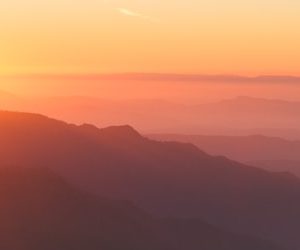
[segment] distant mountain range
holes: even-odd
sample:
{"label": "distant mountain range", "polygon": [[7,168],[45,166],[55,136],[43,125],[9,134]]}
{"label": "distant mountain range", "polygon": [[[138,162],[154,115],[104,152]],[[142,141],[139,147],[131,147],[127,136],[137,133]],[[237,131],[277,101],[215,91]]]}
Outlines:
{"label": "distant mountain range", "polygon": [[[209,223],[225,230],[270,241],[288,250],[296,250],[300,248],[300,243],[298,235],[300,230],[300,180],[291,174],[285,173],[273,173],[233,161],[223,157],[213,157],[201,151],[194,145],[172,142],[158,142],[143,137],[130,126],[112,127],[101,129],[91,125],[77,126],[48,118],[40,115],[9,112],[0,112],[0,163],[7,166],[18,166],[47,167],[64,177],[67,181],[76,185],[82,189],[108,198],[123,200],[131,200],[151,214],[161,217],[190,218],[203,219]],[[171,226],[181,232],[184,227]]]}
{"label": "distant mountain range", "polygon": [[72,97],[26,98],[15,97],[11,98],[0,98],[0,107],[4,110],[10,110],[41,113],[60,119],[79,124],[85,122],[91,123],[101,127],[108,126],[112,124],[119,125],[128,123],[138,128],[145,133],[164,133],[187,134],[222,135],[249,135],[258,134],[275,137],[274,136],[290,139],[300,139],[300,102],[291,102],[280,100],[263,99],[244,96],[217,102],[205,103],[197,105],[186,105],[160,100],[108,100],[96,98],[74,96]]}
{"label": "distant mountain range", "polygon": [[300,176],[300,141],[294,141],[283,139],[276,137],[268,137],[259,135],[249,136],[215,136],[193,135],[163,134],[154,134],[149,136],[150,138],[162,141],[175,141],[195,144],[200,148],[213,155],[223,155],[232,159],[252,165],[264,168],[273,171],[290,172]]}

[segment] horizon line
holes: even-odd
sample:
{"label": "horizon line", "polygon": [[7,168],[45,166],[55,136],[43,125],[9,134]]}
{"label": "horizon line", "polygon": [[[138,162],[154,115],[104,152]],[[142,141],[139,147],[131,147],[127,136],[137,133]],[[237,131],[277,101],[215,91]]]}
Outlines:
{"label": "horizon line", "polygon": [[300,82],[300,75],[288,75],[264,74],[251,76],[247,75],[231,74],[217,74],[177,73],[160,73],[130,72],[125,72],[121,73],[31,73],[9,74],[0,74],[0,78],[76,78],[74,79],[84,78],[104,80],[129,80],[136,81],[134,80],[153,81],[186,81],[195,82],[212,81],[221,82],[219,81],[228,82],[235,82],[239,81],[244,82],[256,82],[260,81],[271,82],[278,82],[280,83],[284,81],[291,82]]}

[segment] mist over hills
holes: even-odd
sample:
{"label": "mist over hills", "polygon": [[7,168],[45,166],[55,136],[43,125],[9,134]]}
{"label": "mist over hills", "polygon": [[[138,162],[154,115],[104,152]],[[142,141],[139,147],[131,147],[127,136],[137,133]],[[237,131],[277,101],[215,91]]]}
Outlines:
{"label": "mist over hills", "polygon": [[[245,96],[241,96],[233,99],[224,100],[220,102],[199,105],[193,110],[204,119],[207,124],[213,127],[220,123],[219,127],[230,128],[240,130],[255,130],[264,129],[266,134],[267,135],[271,134],[273,130],[280,130],[297,129],[300,123],[299,119],[300,109],[300,102],[293,102],[249,97]],[[281,135],[273,135],[277,137]],[[270,131],[268,134],[268,128]]]}
{"label": "mist over hills", "polygon": [[300,250],[300,13],[300,0],[228,0],[89,0],[0,0],[0,250]]}
{"label": "mist over hills", "polygon": [[165,133],[188,134],[219,135],[246,135],[261,134],[261,135],[281,137],[289,139],[300,139],[300,132],[299,128],[300,120],[300,102],[255,98],[245,96],[213,102],[207,102],[200,104],[182,103],[157,99],[133,99],[129,100],[115,99],[104,99],[92,97],[78,96],[64,96],[66,97],[12,98],[5,98],[0,100],[0,104],[2,109],[45,114],[52,117],[78,124],[85,123],[91,123],[101,127],[115,125],[130,124],[144,133]]}
{"label": "mist over hills", "polygon": [[249,136],[216,136],[194,135],[164,134],[154,134],[149,136],[150,138],[163,141],[177,141],[181,142],[192,143],[212,155],[223,155],[232,159],[252,165],[264,168],[273,171],[290,172],[300,176],[300,141],[294,140],[288,140],[277,137],[268,137],[259,135]]}
{"label": "mist over hills", "polygon": [[157,216],[166,216],[204,219],[209,223],[225,230],[260,238],[273,242],[288,249],[298,249],[300,245],[298,234],[300,227],[299,211],[300,207],[300,180],[290,174],[269,172],[233,161],[223,157],[213,157],[201,151],[191,144],[186,144],[171,142],[161,142],[150,140],[142,136],[129,126],[115,127],[100,129],[91,125],[78,126],[47,118],[40,115],[9,112],[0,112],[0,162],[6,165],[23,165],[35,167],[47,167],[60,174],[68,181],[90,192],[110,198],[133,201],[140,207]]}

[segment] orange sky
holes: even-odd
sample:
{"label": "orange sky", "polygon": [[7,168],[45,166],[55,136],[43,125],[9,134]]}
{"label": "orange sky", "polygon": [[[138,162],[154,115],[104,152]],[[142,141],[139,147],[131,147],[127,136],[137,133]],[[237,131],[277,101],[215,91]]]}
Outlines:
{"label": "orange sky", "polygon": [[256,75],[261,74],[288,74],[299,75],[300,55],[300,1],[296,0],[225,0],[120,0],[11,0],[0,2],[0,74],[38,73],[143,72],[211,73]]}

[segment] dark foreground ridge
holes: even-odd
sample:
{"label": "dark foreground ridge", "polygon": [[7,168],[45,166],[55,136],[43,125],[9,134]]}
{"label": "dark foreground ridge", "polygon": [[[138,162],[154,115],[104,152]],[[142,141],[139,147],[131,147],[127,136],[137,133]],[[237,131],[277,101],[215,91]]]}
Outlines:
{"label": "dark foreground ridge", "polygon": [[[223,157],[212,157],[191,144],[187,144],[172,142],[160,142],[147,139],[141,136],[131,127],[113,127],[106,129],[99,129],[89,125],[77,126],[50,119],[39,115],[7,112],[0,112],[0,162],[5,165],[14,165],[38,167],[47,167],[62,176],[69,182],[83,190],[114,199],[132,201],[139,207],[157,217],[187,218],[204,219],[208,223],[224,230],[263,239],[284,247],[288,250],[298,250],[300,246],[299,234],[300,228],[300,180],[287,174],[273,173],[236,162]],[[171,226],[179,231],[185,226],[179,227]],[[183,220],[181,226],[188,221]]]}
{"label": "dark foreground ridge", "polygon": [[249,250],[253,249],[272,250],[277,249],[260,240],[237,235],[219,230],[199,220],[183,220],[171,219],[165,220],[155,219],[129,202],[115,201],[88,194],[73,187],[47,169],[15,168],[0,168],[0,202],[1,206],[0,213],[1,224],[0,229],[0,248],[7,250],[51,250],[55,249],[74,250],[97,250],[101,249],[106,250],[138,250],[142,249],[149,250],[157,249],[162,250],[196,250],[200,249],[209,250],[242,249]]}

